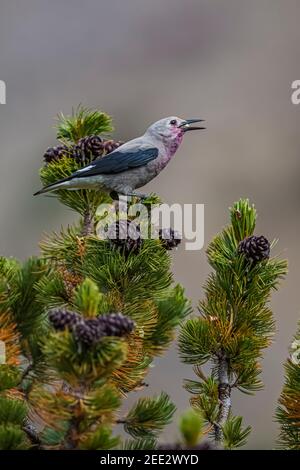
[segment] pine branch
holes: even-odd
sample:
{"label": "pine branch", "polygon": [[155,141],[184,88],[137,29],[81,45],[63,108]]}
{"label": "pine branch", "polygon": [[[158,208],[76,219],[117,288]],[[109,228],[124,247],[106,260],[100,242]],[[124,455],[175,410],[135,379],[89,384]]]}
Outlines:
{"label": "pine branch", "polygon": [[152,450],[156,449],[157,445],[156,439],[147,437],[146,438],[136,439],[127,440],[123,443],[122,448],[122,450]]}
{"label": "pine branch", "polygon": [[[231,224],[215,237],[209,245],[207,251],[208,260],[213,269],[204,287],[205,297],[199,304],[200,316],[189,320],[182,326],[179,338],[180,353],[184,362],[195,365],[195,371],[200,381],[186,381],[185,387],[192,394],[191,403],[195,409],[201,411],[207,423],[213,426],[215,441],[230,448],[242,445],[250,431],[249,427],[242,431],[240,417],[231,417],[231,391],[234,387],[249,395],[263,386],[258,377],[261,371],[259,361],[263,349],[269,345],[274,331],[274,321],[272,313],[268,305],[272,289],[277,289],[280,281],[285,275],[287,270],[286,261],[270,257],[270,251],[274,244],[270,244],[265,237],[252,235],[256,224],[256,209],[246,200],[239,200],[230,211]],[[212,375],[207,377],[202,374],[200,366],[210,361]]]}
{"label": "pine branch", "polygon": [[79,408],[74,407],[72,411],[73,416],[72,417],[69,423],[69,425],[62,447],[62,449],[70,450],[75,449],[77,448],[79,443],[78,439],[80,435],[80,426],[82,419],[80,416],[76,416],[76,412]]}
{"label": "pine branch", "polygon": [[123,421],[126,432],[135,438],[147,438],[156,437],[159,431],[169,423],[176,409],[175,405],[170,400],[169,396],[162,392],[160,395],[154,398],[140,398],[127,415]]}
{"label": "pine branch", "polygon": [[94,220],[93,211],[88,207],[87,207],[84,214],[83,221],[82,236],[87,236],[93,233],[94,229]]}
{"label": "pine branch", "polygon": [[246,444],[246,440],[251,431],[251,427],[242,428],[242,418],[238,416],[234,417],[229,416],[227,419],[222,428],[224,448],[229,450],[240,447]]}
{"label": "pine branch", "polygon": [[229,371],[228,360],[222,351],[218,356],[217,368],[218,378],[218,396],[220,404],[219,407],[219,413],[216,421],[214,424],[214,430],[216,444],[222,442],[222,427],[226,422],[229,416],[231,408],[231,388],[229,378]]}
{"label": "pine branch", "polygon": [[276,411],[276,419],[280,426],[280,434],[278,440],[278,447],[287,450],[300,450],[300,322],[290,349],[290,355],[285,364],[285,381],[279,400],[279,404]]}
{"label": "pine branch", "polygon": [[23,381],[25,380],[33,369],[34,365],[33,362],[29,362],[29,363],[24,369],[22,373],[20,382],[20,386],[22,386]]}

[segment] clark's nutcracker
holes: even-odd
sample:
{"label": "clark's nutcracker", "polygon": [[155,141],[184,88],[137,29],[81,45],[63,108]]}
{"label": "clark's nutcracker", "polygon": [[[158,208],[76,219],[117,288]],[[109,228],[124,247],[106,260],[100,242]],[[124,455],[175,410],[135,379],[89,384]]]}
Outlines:
{"label": "clark's nutcracker", "polygon": [[144,197],[146,196],[135,192],[134,190],[143,186],[158,175],[173,157],[182,141],[185,132],[198,129],[206,129],[202,127],[190,125],[196,123],[203,121],[202,119],[181,119],[177,117],[169,117],[157,121],[148,128],[143,136],[136,138],[125,143],[106,156],[95,161],[80,169],[68,177],[47,186],[38,191],[35,195],[57,190],[60,189],[68,189],[72,190],[81,189],[96,189],[115,194],[116,193],[123,195]]}

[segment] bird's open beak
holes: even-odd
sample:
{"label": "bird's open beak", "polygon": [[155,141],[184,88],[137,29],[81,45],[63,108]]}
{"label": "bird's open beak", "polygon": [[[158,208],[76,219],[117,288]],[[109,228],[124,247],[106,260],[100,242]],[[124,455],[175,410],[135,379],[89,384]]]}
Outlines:
{"label": "bird's open beak", "polygon": [[199,130],[206,129],[205,127],[195,126],[191,126],[191,124],[202,122],[205,121],[202,119],[186,119],[188,120],[184,120],[178,127],[182,128],[184,132],[190,131],[193,130]]}

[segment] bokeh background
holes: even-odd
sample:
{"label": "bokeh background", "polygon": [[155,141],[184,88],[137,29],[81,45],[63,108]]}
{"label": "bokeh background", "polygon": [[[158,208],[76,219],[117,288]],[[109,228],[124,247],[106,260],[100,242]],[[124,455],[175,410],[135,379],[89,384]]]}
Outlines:
{"label": "bokeh background", "polygon": [[[60,111],[67,113],[76,105],[98,106],[114,116],[116,138],[129,139],[142,133],[148,124],[162,117],[173,114],[185,117],[204,117],[207,121],[207,131],[189,134],[170,166],[146,189],[158,192],[167,203],[205,203],[205,245],[227,221],[229,206],[241,196],[249,197],[257,206],[259,213],[258,233],[280,238],[276,250],[289,258],[289,275],[281,290],[273,296],[272,304],[277,318],[277,332],[273,346],[266,353],[263,362],[264,390],[251,397],[234,394],[233,411],[242,415],[253,430],[247,446],[252,449],[273,448],[278,431],[273,416],[283,380],[283,363],[288,353],[288,346],[295,329],[300,310],[300,252],[299,248],[300,108],[291,103],[291,82],[300,78],[300,0],[109,0],[0,0],[0,79],[7,83],[7,105],[0,105],[0,244],[1,254],[24,258],[37,252],[42,232],[57,229],[62,224],[72,223],[75,215],[53,199],[43,197],[33,198],[32,193],[40,186],[38,172],[45,147],[55,144],[54,117]],[[182,389],[182,379],[193,376],[191,368],[180,364],[175,345],[164,357],[158,360],[149,377],[149,394],[163,389],[170,393],[180,411],[188,406],[188,394]],[[184,285],[195,306],[203,294],[202,286],[209,271],[204,252],[187,252],[180,248],[173,256],[174,279]],[[177,426],[175,421],[165,433],[169,441],[175,439]]]}

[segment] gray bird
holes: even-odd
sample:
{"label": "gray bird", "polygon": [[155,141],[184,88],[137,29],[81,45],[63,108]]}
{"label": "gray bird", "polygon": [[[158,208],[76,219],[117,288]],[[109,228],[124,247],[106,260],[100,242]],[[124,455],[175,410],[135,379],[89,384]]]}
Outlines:
{"label": "gray bird", "polygon": [[150,126],[142,136],[126,142],[108,155],[85,166],[68,177],[58,181],[43,188],[33,195],[36,195],[62,189],[74,190],[79,189],[93,189],[105,191],[110,193],[131,196],[147,197],[134,191],[145,185],[159,174],[165,167],[174,155],[182,141],[184,134],[188,131],[206,128],[190,125],[204,120],[200,119],[189,119],[185,120],[177,117],[167,117],[156,122]]}

